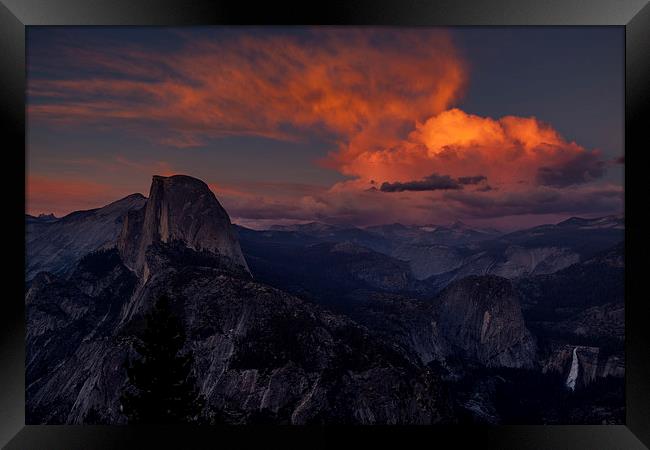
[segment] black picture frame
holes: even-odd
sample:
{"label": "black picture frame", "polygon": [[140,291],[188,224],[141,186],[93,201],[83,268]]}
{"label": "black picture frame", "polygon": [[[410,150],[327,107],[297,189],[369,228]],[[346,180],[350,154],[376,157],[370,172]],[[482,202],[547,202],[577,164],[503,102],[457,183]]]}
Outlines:
{"label": "black picture frame", "polygon": [[[648,239],[643,220],[646,187],[643,175],[642,152],[648,148],[646,130],[650,123],[648,109],[650,94],[650,4],[645,0],[598,0],[587,2],[579,0],[494,0],[488,3],[477,0],[450,0],[431,2],[412,0],[352,0],[343,2],[261,3],[226,1],[214,2],[173,0],[0,0],[0,74],[1,120],[5,141],[12,143],[4,147],[5,169],[2,177],[7,233],[4,240],[6,251],[0,311],[0,444],[8,449],[154,448],[190,448],[223,446],[228,440],[240,447],[255,442],[268,445],[277,438],[284,446],[295,444],[312,447],[355,444],[367,446],[380,443],[406,446],[421,438],[426,445],[445,448],[452,443],[457,449],[471,443],[486,448],[643,449],[650,445],[650,329],[647,323],[644,266]],[[626,425],[566,426],[434,427],[356,427],[352,428],[258,427],[253,431],[248,427],[213,428],[97,426],[25,426],[24,401],[25,382],[24,258],[24,244],[16,237],[24,233],[25,139],[25,27],[32,25],[205,25],[210,24],[397,25],[401,26],[518,25],[605,25],[625,27],[625,142],[626,380]]]}

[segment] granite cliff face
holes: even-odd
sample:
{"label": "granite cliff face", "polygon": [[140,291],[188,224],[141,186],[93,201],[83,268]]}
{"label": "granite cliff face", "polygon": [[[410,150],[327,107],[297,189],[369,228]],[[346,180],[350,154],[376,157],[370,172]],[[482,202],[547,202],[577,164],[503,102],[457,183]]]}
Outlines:
{"label": "granite cliff face", "polygon": [[50,272],[66,277],[74,268],[80,259],[89,253],[104,247],[114,246],[122,229],[124,220],[129,211],[136,211],[145,205],[146,198],[140,194],[133,194],[100,208],[86,211],[78,211],[58,219],[51,217],[35,218],[31,216],[26,216],[26,281],[32,280],[40,271]]}
{"label": "granite cliff face", "polygon": [[384,339],[397,343],[411,360],[426,365],[434,361],[441,364],[453,378],[462,373],[466,364],[487,368],[535,368],[537,364],[537,346],[535,340],[525,325],[517,297],[509,280],[493,276],[473,276],[454,283],[435,297],[427,300],[419,300],[397,293],[357,290],[346,295],[340,310]]}
{"label": "granite cliff face", "polygon": [[573,349],[576,349],[579,366],[576,390],[581,390],[601,378],[612,377],[623,380],[624,372],[625,309],[624,298],[624,248],[622,242],[583,261],[553,274],[523,278],[517,281],[517,289],[520,294],[525,317],[530,328],[544,343],[542,364],[544,373],[559,373],[565,378],[570,370]]}
{"label": "granite cliff face", "polygon": [[[430,424],[450,420],[446,398],[436,374],[415,364],[400,351],[355,322],[252,279],[226,212],[204,183],[186,176],[154,177],[150,195],[144,207],[128,214],[116,247],[91,253],[83,258],[67,278],[42,272],[32,283],[26,295],[27,323],[27,423],[125,423],[120,406],[120,395],[128,386],[124,362],[136,356],[131,344],[144,325],[143,317],[163,294],[171,299],[172,309],[181,320],[187,336],[186,350],[195,353],[194,371],[207,404],[203,419],[209,422],[252,423],[262,420],[278,423]],[[334,252],[357,255],[357,247],[339,246]]]}
{"label": "granite cliff face", "polygon": [[510,281],[496,276],[471,276],[452,284],[443,291],[436,302],[436,321],[441,334],[453,349],[452,353],[460,353],[489,367],[531,368],[536,364],[536,342],[525,325],[518,299]]}
{"label": "granite cliff face", "polygon": [[612,377],[623,378],[625,373],[623,354],[613,354],[605,355],[601,353],[599,347],[583,346],[574,346],[573,345],[558,345],[553,352],[543,363],[543,373],[555,372],[561,374],[564,378],[568,377],[573,360],[573,351],[575,350],[576,358],[578,369],[576,385],[576,389],[583,389],[596,380],[597,378]]}
{"label": "granite cliff face", "polygon": [[243,248],[251,262],[251,267],[256,278],[295,294],[306,296],[316,302],[350,317],[383,338],[397,342],[411,358],[418,359],[421,365],[435,360],[443,364],[450,359],[467,358],[481,366],[496,367],[520,367],[529,368],[535,366],[536,346],[524,323],[518,299],[509,280],[491,275],[479,275],[460,280],[441,293],[436,293],[434,287],[412,276],[407,263],[349,241],[338,243],[308,243],[278,235],[276,230],[267,237],[265,232],[242,231]]}
{"label": "granite cliff face", "polygon": [[[174,256],[175,262],[156,272],[147,283],[147,288],[137,293],[133,302],[140,305],[142,312],[163,291],[177,300],[176,306],[184,318],[197,360],[197,374],[210,408],[216,411],[230,411],[222,420],[231,423],[248,422],[251,414],[263,413],[275,422],[300,424],[309,423],[434,423],[442,420],[443,400],[434,376],[422,372],[390,346],[376,339],[356,323],[339,315],[329,313],[272,287],[252,281],[243,273],[235,274],[230,270],[206,266],[205,262],[195,266]],[[132,324],[137,320],[137,312],[133,317]]]}
{"label": "granite cliff face", "polygon": [[176,175],[170,177],[154,176],[149,196],[143,209],[131,212],[127,216],[118,241],[118,248],[126,265],[146,279],[150,274],[145,257],[147,249],[152,243],[180,241],[189,248],[199,251],[208,251],[229,259],[235,265],[249,269],[239,246],[237,235],[233,228],[228,215],[205,183],[195,178],[182,175]]}
{"label": "granite cliff face", "polygon": [[[121,379],[115,377],[122,369],[120,365],[126,354],[126,349],[115,345],[114,337],[120,312],[134,291],[138,281],[131,271],[122,264],[115,248],[96,252],[83,257],[68,279],[45,273],[39,273],[33,281],[26,295],[26,407],[28,422],[33,423],[76,423],[79,409],[84,413],[86,404],[110,397],[109,392],[119,392]],[[109,402],[101,406],[109,411],[116,406]]]}
{"label": "granite cliff face", "polygon": [[[95,254],[67,280],[40,275],[28,292],[28,328],[27,423],[83,423],[92,413],[95,421],[106,423],[125,423],[120,408],[119,395],[128,383],[123,364],[133,353],[130,345],[134,334],[142,325],[142,318],[162,293],[172,299],[172,308],[182,320],[188,339],[186,349],[194,352],[196,364],[194,370],[200,383],[200,391],[207,399],[206,420],[230,423],[250,423],[263,418],[274,423],[292,423],[431,424],[450,419],[439,381],[433,373],[421,370],[388,344],[377,339],[351,320],[322,310],[274,288],[253,281],[245,270],[235,271],[209,252],[199,253],[176,242],[170,244],[158,242],[148,248],[147,258],[162,262],[143,285],[137,285],[113,249],[110,254]],[[121,273],[129,279],[123,291],[101,289],[107,279],[119,278]]]}

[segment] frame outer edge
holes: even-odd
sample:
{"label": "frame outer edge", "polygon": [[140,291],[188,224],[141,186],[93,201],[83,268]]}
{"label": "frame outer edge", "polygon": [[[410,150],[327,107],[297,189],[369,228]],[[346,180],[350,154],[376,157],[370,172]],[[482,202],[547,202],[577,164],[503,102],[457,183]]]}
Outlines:
{"label": "frame outer edge", "polygon": [[[0,318],[0,445],[4,446],[25,424],[24,406],[25,402],[25,341],[24,299],[13,299],[14,290],[4,289]],[[3,141],[8,143],[4,148],[8,151],[24,155],[25,105],[25,71],[20,69],[25,65],[25,26],[5,5],[0,3],[0,98],[4,99],[0,113],[0,120],[4,132]],[[8,169],[16,172],[13,176],[2,176],[2,192],[8,193],[3,202],[8,211],[2,221],[12,229],[24,229],[24,199],[17,199],[24,187],[24,170],[21,174],[16,167]],[[23,251],[14,263],[6,264],[3,274],[12,284],[24,279],[24,246],[20,246]],[[16,185],[17,178],[23,182]]]}
{"label": "frame outer edge", "polygon": [[269,14],[283,17],[282,23],[316,24],[399,25],[437,26],[456,25],[626,25],[644,5],[648,0],[546,0],[495,0],[488,2],[477,0],[439,0],[435,1],[407,0],[388,2],[372,0],[348,0],[344,2],[322,2],[316,7],[300,8],[301,3],[263,2],[253,7],[245,2],[196,0],[192,1],[170,0],[1,0],[24,25],[156,25],[243,24],[262,24],[268,21]]}
{"label": "frame outer edge", "polygon": [[[625,181],[626,205],[633,203],[632,198],[637,204],[636,211],[626,207],[626,253],[626,312],[626,426],[645,446],[650,446],[650,362],[647,345],[650,340],[650,333],[647,321],[647,299],[641,293],[648,292],[645,283],[645,272],[647,265],[648,236],[642,213],[638,205],[647,204],[647,186],[642,185],[646,178],[641,154],[647,149],[647,127],[650,114],[650,93],[647,88],[650,76],[650,2],[626,25],[626,38],[625,147]],[[635,298],[631,297],[630,293],[635,293]]]}
{"label": "frame outer edge", "polygon": [[[468,0],[455,7],[450,1],[443,0],[436,6],[427,7],[410,0],[403,0],[402,8],[422,9],[423,15],[415,21],[459,23],[482,25],[535,24],[626,24],[626,148],[633,139],[641,139],[641,117],[647,118],[648,93],[644,91],[650,78],[649,63],[642,58],[647,53],[650,36],[650,6],[644,0],[625,0],[621,2],[598,2],[588,5],[578,0],[564,2],[550,1],[537,7],[528,1],[516,8],[513,0],[501,0],[504,10],[494,11],[501,6],[497,0],[489,9],[481,5],[472,13],[467,8]],[[151,2],[144,1],[137,5],[125,8],[127,1],[115,0],[113,11],[103,2],[88,0],[94,7],[75,11],[73,1],[67,3],[38,0],[0,0],[0,79],[0,95],[9,100],[0,111],[1,120],[16,142],[25,142],[14,130],[25,130],[25,79],[15,75],[24,75],[24,71],[16,70],[16,66],[25,67],[25,24],[41,25],[54,24],[192,24],[230,21],[232,10],[225,6],[206,8],[206,3],[199,1],[194,5],[183,5],[188,8],[187,15],[173,15],[179,12],[177,2],[163,1],[145,11],[144,3],[152,7]],[[19,306],[7,301],[0,316],[0,381],[0,445],[4,446],[11,437],[24,426],[24,303],[22,299]],[[626,304],[626,318],[637,322],[643,329],[628,334],[628,368],[633,364],[639,369],[633,374],[626,372],[626,379],[629,384],[626,412],[627,428],[648,446],[650,442],[650,424],[647,419],[650,402],[650,387],[644,386],[650,378],[650,365],[646,350],[638,347],[648,342],[648,332],[641,309],[641,299],[637,297],[637,305]],[[350,2],[351,15],[342,20],[352,23],[416,22],[399,14],[373,13],[367,9],[372,6],[362,0]],[[13,199],[10,210],[16,210],[15,217],[8,216],[5,220],[24,230],[24,222],[20,212],[24,213],[23,199],[19,199],[20,205],[15,205]],[[637,253],[640,241],[647,241],[640,230],[631,227],[628,237],[632,236]],[[11,275],[23,280],[24,260],[9,269]],[[629,163],[629,152],[626,158],[626,180],[635,170]],[[194,18],[199,11],[209,11],[200,22]],[[16,186],[4,186],[6,192],[16,193]],[[446,17],[442,20],[430,18],[437,13]],[[626,239],[626,252],[628,256],[632,248]],[[123,16],[126,11],[133,14],[129,17]],[[588,12],[579,8],[589,6]],[[639,287],[640,281],[631,284]],[[637,397],[630,399],[632,392]]]}

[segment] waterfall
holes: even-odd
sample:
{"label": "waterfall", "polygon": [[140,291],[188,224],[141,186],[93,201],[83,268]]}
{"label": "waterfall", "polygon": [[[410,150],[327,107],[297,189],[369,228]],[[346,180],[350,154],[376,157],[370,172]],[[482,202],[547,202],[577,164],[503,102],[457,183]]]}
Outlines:
{"label": "waterfall", "polygon": [[578,375],[578,371],[579,367],[577,352],[577,347],[574,347],[573,352],[571,368],[568,376],[566,382],[566,386],[573,391],[575,387]]}

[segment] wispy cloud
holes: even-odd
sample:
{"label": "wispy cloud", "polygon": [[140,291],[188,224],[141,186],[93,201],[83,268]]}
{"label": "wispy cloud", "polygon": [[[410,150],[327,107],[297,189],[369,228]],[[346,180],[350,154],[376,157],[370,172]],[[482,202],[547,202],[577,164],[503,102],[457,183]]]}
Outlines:
{"label": "wispy cloud", "polygon": [[28,87],[30,119],[80,124],[113,122],[114,127],[127,126],[143,135],[157,134],[162,144],[182,147],[203,144],[206,139],[227,135],[253,135],[281,139],[291,139],[302,133],[312,133],[316,130],[333,135],[341,143],[378,144],[377,134],[389,135],[404,125],[443,110],[459,96],[465,79],[465,69],[447,33],[435,30],[370,30],[319,29],[310,33],[308,39],[281,35],[259,37],[242,35],[218,41],[209,39],[187,39],[180,51],[147,52],[136,48],[125,48],[119,53],[112,49],[81,49],[62,52],[70,65],[68,78],[52,79],[31,78]]}
{"label": "wispy cloud", "polygon": [[[477,217],[606,211],[622,208],[621,187],[606,185],[600,180],[612,161],[604,161],[600,152],[564,138],[554,127],[533,117],[483,117],[455,108],[471,73],[446,31],[434,30],[316,28],[301,34],[230,33],[219,37],[178,35],[177,46],[171,49],[146,49],[135,44],[99,47],[63,44],[56,56],[31,62],[35,75],[28,78],[28,119],[31,125],[73,129],[94,128],[135,136],[172,148],[208,147],[214,140],[228,136],[254,136],[287,141],[299,141],[317,136],[332,147],[319,163],[349,178],[328,188],[286,183],[259,185],[223,185],[220,180],[208,180],[233,216],[245,220],[321,220],[367,224],[400,220],[431,222],[444,217]],[[82,195],[102,202],[110,188],[91,183],[82,186],[71,179],[53,180],[31,175],[30,204],[82,205]],[[156,158],[139,162],[120,155],[97,163],[106,171],[124,171],[148,183],[152,174],[171,175],[177,169]],[[258,164],[273,156],[262,152],[256,158]]]}

